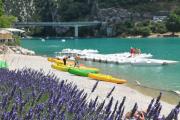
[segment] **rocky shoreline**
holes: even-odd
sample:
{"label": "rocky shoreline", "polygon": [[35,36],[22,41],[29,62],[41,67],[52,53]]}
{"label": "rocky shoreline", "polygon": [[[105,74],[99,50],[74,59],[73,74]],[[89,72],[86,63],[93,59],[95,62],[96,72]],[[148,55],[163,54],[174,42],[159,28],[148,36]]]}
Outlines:
{"label": "rocky shoreline", "polygon": [[31,50],[26,49],[20,46],[11,46],[1,45],[0,48],[0,53],[3,54],[9,53],[14,54],[30,55],[35,55],[35,52]]}
{"label": "rocky shoreline", "polygon": [[152,34],[148,36],[145,37],[141,35],[133,36],[135,35],[120,35],[116,37],[119,37],[122,38],[120,37],[125,38],[160,38],[173,37],[180,37],[180,33],[175,33],[175,35],[171,35],[173,34],[169,32],[168,33],[160,34]]}

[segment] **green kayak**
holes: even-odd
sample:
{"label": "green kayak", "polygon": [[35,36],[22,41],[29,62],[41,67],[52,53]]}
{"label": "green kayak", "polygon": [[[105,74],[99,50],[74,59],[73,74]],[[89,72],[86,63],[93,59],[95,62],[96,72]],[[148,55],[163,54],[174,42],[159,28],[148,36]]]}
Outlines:
{"label": "green kayak", "polygon": [[74,74],[80,76],[88,77],[88,74],[91,73],[97,73],[97,71],[91,70],[86,70],[75,68],[69,68],[68,72],[72,74]]}
{"label": "green kayak", "polygon": [[8,68],[7,62],[5,61],[1,61],[0,59],[0,68]]}

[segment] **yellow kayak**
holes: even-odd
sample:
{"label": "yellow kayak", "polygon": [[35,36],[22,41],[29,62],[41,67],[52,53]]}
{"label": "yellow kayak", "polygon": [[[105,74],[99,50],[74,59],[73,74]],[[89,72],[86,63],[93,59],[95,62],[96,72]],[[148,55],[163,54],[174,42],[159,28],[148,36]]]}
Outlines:
{"label": "yellow kayak", "polygon": [[[55,58],[53,58],[49,57],[48,60],[49,62],[53,62],[57,64],[64,64],[63,61],[63,60]],[[67,65],[72,65],[72,67],[75,63],[72,61],[67,61]],[[82,64],[81,63],[81,65],[82,65]]]}
{"label": "yellow kayak", "polygon": [[100,70],[97,68],[91,67],[82,66],[78,67],[79,69],[86,70],[92,70],[97,72],[97,74]]}
{"label": "yellow kayak", "polygon": [[70,65],[57,64],[53,64],[51,67],[55,69],[67,72],[69,68],[76,68],[82,70],[88,70],[93,71],[97,73],[99,72],[99,69],[91,67],[79,66],[81,67],[74,67]]}
{"label": "yellow kayak", "polygon": [[[56,59],[55,61],[54,59],[54,63],[59,64],[64,64],[63,61],[64,60],[60,60]],[[67,62],[67,64],[68,64],[68,63]]]}
{"label": "yellow kayak", "polygon": [[55,58],[53,58],[49,57],[48,60],[49,62],[53,62],[57,64],[63,64],[63,60]]}
{"label": "yellow kayak", "polygon": [[50,62],[55,62],[56,59],[54,58],[49,57],[48,60]]}
{"label": "yellow kayak", "polygon": [[57,70],[58,70],[62,71],[67,72],[70,67],[71,66],[60,65],[55,64],[51,65],[51,67]]}
{"label": "yellow kayak", "polygon": [[103,81],[115,83],[120,84],[126,83],[127,81],[127,80],[115,78],[109,75],[101,74],[99,74],[89,73],[88,76],[89,77],[93,79]]}

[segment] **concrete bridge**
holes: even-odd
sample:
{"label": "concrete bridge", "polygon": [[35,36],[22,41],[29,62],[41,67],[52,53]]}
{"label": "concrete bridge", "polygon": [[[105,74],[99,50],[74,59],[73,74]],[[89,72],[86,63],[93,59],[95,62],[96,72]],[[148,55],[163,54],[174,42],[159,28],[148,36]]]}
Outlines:
{"label": "concrete bridge", "polygon": [[46,26],[61,27],[74,27],[75,38],[76,37],[78,37],[78,30],[79,32],[78,28],[80,27],[87,26],[95,26],[99,25],[106,24],[106,22],[92,21],[93,22],[89,21],[87,22],[16,22],[14,25],[14,27],[18,27],[16,28],[23,27],[42,27]]}

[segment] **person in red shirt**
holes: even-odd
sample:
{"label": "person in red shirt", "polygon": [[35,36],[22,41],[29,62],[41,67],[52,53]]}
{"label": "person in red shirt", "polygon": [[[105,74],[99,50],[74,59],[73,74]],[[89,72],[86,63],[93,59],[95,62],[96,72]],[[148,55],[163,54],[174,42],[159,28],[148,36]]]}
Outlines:
{"label": "person in red shirt", "polygon": [[135,53],[135,48],[131,47],[130,51],[131,57],[133,57]]}

